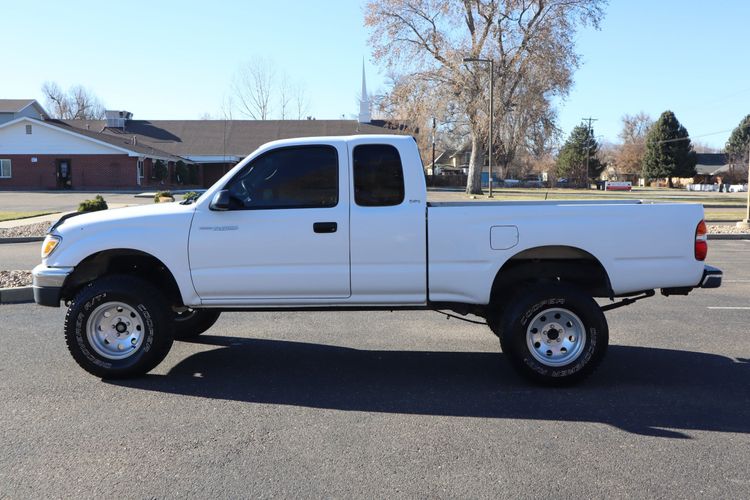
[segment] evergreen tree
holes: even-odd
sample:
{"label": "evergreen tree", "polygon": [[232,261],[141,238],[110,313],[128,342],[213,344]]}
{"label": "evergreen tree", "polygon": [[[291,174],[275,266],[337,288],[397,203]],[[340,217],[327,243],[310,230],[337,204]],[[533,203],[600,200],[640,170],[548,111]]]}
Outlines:
{"label": "evergreen tree", "polygon": [[748,150],[750,147],[750,115],[747,115],[732,132],[726,144],[725,149],[730,161],[734,164],[742,164],[747,160]]}
{"label": "evergreen tree", "polygon": [[567,178],[578,184],[585,184],[587,180],[587,155],[588,157],[588,179],[597,179],[605,166],[598,160],[599,145],[594,136],[593,130],[582,124],[575,127],[561,149],[556,162],[556,173],[558,178]]}
{"label": "evergreen tree", "polygon": [[166,179],[168,175],[168,168],[163,160],[156,160],[153,165],[153,177],[160,181],[162,181]]}
{"label": "evergreen tree", "polygon": [[651,128],[646,138],[646,150],[643,163],[643,178],[652,179],[667,178],[669,187],[673,187],[672,177],[692,177],[696,175],[695,167],[696,163],[696,156],[689,138],[689,133],[679,122],[672,111],[665,111]]}

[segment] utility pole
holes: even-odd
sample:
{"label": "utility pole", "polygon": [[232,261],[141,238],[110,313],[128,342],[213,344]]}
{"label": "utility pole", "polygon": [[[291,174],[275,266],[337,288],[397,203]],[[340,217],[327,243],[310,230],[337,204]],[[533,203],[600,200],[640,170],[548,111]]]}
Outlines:
{"label": "utility pole", "polygon": [[434,116],[432,119],[432,175],[435,175],[435,159],[436,129],[436,120]]}
{"label": "utility pole", "polygon": [[593,135],[592,122],[599,119],[588,117],[590,118],[583,118],[582,121],[588,122],[587,130],[588,132],[586,150],[587,155],[586,158],[586,189],[590,189],[589,171],[590,171],[589,167],[590,151],[592,144]]}

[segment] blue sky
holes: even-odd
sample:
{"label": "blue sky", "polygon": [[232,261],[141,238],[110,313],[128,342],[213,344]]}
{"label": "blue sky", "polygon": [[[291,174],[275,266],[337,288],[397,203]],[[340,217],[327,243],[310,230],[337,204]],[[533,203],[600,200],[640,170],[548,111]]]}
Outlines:
{"label": "blue sky", "polygon": [[[362,58],[366,58],[369,91],[384,90],[385,78],[371,62],[360,0],[294,1],[139,1],[124,2],[37,0],[3,5],[4,46],[0,55],[0,98],[41,98],[40,87],[45,80],[57,81],[63,88],[80,82],[94,91],[109,108],[126,109],[142,119],[194,119],[205,113],[217,114],[235,72],[242,62],[259,55],[274,60],[278,69],[303,82],[310,98],[312,114],[319,119],[349,117],[356,113]],[[586,29],[579,34],[577,49],[583,61],[570,96],[559,104],[561,127],[565,135],[584,117],[599,118],[594,124],[597,136],[616,142],[622,114],[644,110],[655,117],[665,109],[671,109],[698,141],[721,148],[731,130],[750,110],[750,71],[745,42],[750,16],[750,2],[735,0],[702,1],[698,0],[611,0],[601,31]]]}

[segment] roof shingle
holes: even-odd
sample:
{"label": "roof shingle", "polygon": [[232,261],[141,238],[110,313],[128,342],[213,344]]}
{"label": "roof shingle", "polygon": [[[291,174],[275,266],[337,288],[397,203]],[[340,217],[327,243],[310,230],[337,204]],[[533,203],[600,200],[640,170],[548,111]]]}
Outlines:
{"label": "roof shingle", "polygon": [[107,136],[131,140],[134,135],[138,144],[147,144],[162,151],[181,157],[200,156],[246,156],[263,144],[274,140],[299,137],[338,136],[361,134],[405,133],[405,126],[383,121],[374,121],[368,124],[362,124],[354,120],[128,120],[125,129],[106,128],[106,120],[67,120],[63,123],[79,129],[87,129]]}

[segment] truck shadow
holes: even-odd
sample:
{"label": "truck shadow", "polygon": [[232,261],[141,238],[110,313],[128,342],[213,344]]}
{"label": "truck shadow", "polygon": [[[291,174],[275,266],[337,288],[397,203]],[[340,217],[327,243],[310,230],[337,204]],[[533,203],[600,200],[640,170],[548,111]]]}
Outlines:
{"label": "truck shadow", "polygon": [[286,341],[204,336],[196,342],[221,348],[195,354],[178,363],[167,375],[149,375],[138,379],[109,382],[125,387],[198,397],[343,410],[448,416],[590,422],[608,424],[635,434],[672,438],[690,438],[683,430],[750,433],[750,359],[735,360],[717,355],[694,352],[612,345],[601,368],[586,382],[571,388],[551,389],[530,385],[516,375],[501,354],[482,352],[369,351],[327,345]]}

